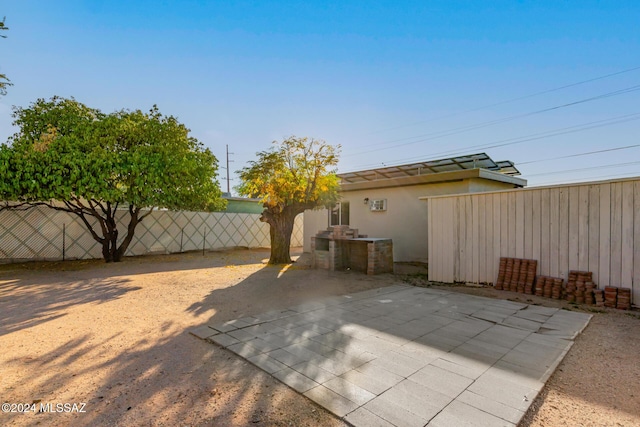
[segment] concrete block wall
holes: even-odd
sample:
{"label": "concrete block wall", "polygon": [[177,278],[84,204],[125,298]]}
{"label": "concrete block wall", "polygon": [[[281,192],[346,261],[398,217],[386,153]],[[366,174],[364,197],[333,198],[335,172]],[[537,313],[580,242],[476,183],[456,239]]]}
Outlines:
{"label": "concrete block wall", "polygon": [[379,241],[369,242],[367,245],[368,259],[367,274],[369,275],[387,273],[393,273],[394,270],[393,265],[393,245],[391,240],[386,240],[384,241]]}

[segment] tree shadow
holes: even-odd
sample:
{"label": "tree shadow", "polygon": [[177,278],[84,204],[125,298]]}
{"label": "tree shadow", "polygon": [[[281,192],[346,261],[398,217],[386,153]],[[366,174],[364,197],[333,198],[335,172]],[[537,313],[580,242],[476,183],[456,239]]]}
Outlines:
{"label": "tree shadow", "polygon": [[374,276],[366,276],[358,273],[344,272],[333,272],[312,269],[310,265],[309,254],[299,254],[293,264],[285,265],[267,265],[230,287],[214,289],[202,300],[191,305],[186,311],[196,316],[215,308],[215,314],[209,319],[209,323],[214,323],[288,307],[292,305],[313,301],[317,299],[356,292],[382,286],[389,282],[390,275]]}
{"label": "tree shadow", "polygon": [[[390,332],[387,327],[391,319],[402,320],[404,307],[377,297],[375,303],[385,305],[385,317],[368,320],[334,308],[360,291],[370,291],[373,297],[386,286],[400,283],[398,277],[390,275],[370,276],[349,272],[332,272],[310,269],[307,258],[303,256],[290,267],[262,266],[235,284],[230,282],[211,290],[204,298],[186,305],[177,316],[158,321],[147,312],[135,313],[139,318],[149,316],[149,328],[125,327],[107,335],[62,330],[50,338],[58,343],[49,351],[38,353],[24,352],[1,367],[0,393],[6,401],[87,402],[86,413],[2,415],[0,421],[22,425],[41,424],[74,425],[213,425],[243,426],[248,425],[344,425],[341,421],[317,407],[272,376],[230,351],[191,336],[186,331],[204,323],[219,325],[235,319],[253,319],[273,327],[281,328],[278,349],[295,345],[300,339],[325,334],[325,338],[316,345],[317,357],[310,353],[304,355],[320,373],[338,374],[344,367],[321,365],[326,356],[338,360],[346,357],[346,348],[353,344],[344,333],[330,333],[354,325],[365,326],[375,334],[386,334],[385,340],[408,339],[399,332]],[[46,310],[29,306],[29,290],[38,295],[37,278],[6,281],[0,288],[0,292],[25,284],[21,301],[13,306],[13,332],[54,319],[45,317],[61,315],[55,308],[98,303],[137,296],[135,282],[99,281],[78,283],[77,296],[71,292],[57,300],[60,305],[45,303]],[[292,312],[278,320],[268,321],[270,316],[277,316],[291,307],[318,313],[293,333],[289,333]],[[25,305],[36,321],[27,325],[28,316],[18,317],[18,308]],[[467,296],[443,292],[442,298],[455,299],[461,308]],[[441,340],[430,344],[434,349],[448,350],[453,343]],[[46,291],[34,301],[42,303],[55,295]],[[359,310],[373,309],[373,301],[359,303]],[[451,318],[467,315],[455,310],[448,314]],[[259,326],[251,333],[273,333]],[[151,298],[147,304],[156,305],[162,300]],[[220,265],[230,261],[215,260],[210,263]],[[147,271],[165,271],[155,265]],[[109,282],[117,289],[109,294]],[[248,263],[256,263],[256,253]],[[102,300],[100,295],[107,292],[107,299]]]}
{"label": "tree shadow", "polygon": [[127,293],[136,291],[141,288],[129,284],[130,280],[122,279],[100,279],[76,281],[69,283],[58,282],[45,284],[38,283],[38,280],[18,280],[0,281],[0,336],[31,327],[63,317],[67,309],[80,304],[102,304],[122,297]]}
{"label": "tree shadow", "polygon": [[[535,389],[546,380],[556,367],[555,363],[570,346],[555,341],[555,337],[571,334],[562,317],[553,317],[558,310],[509,301],[476,297],[448,289],[433,290],[426,298],[421,288],[413,287],[415,298],[402,301],[378,296],[385,293],[382,287],[399,283],[398,277],[386,275],[372,277],[350,272],[331,272],[291,268],[286,270],[267,266],[234,286],[214,290],[203,300],[189,307],[188,312],[198,314],[212,308],[216,311],[205,325],[224,333],[206,338],[229,349],[282,380],[300,392],[308,391],[303,380],[296,382],[295,377],[301,374],[314,378],[342,376],[346,371],[375,363],[380,354],[388,349],[396,360],[387,365],[393,374],[402,376],[412,368],[399,366],[404,361],[411,365],[411,358],[430,357],[453,370],[466,370],[470,384],[486,372],[485,383],[490,378],[505,384],[517,383],[524,395],[535,396]],[[511,405],[521,411],[526,411],[529,400],[511,396],[496,400],[499,405]],[[342,307],[352,303],[350,294],[365,290],[375,290],[381,294],[368,293],[367,300],[353,304],[351,308]],[[408,353],[400,355],[390,343],[406,343]],[[420,320],[410,313],[412,305],[424,307]],[[350,332],[368,330],[367,342]],[[621,410],[633,415],[635,410],[622,403]],[[527,352],[538,354],[535,363],[525,357]],[[423,303],[431,300],[438,302],[429,306]],[[322,276],[323,287],[315,286]],[[242,301],[241,306],[234,305],[233,301]]]}
{"label": "tree shadow", "polygon": [[[197,339],[174,324],[167,323],[163,336],[151,345],[139,343],[133,346],[126,357],[120,356],[112,361],[111,374],[104,382],[97,394],[102,397],[96,412],[82,419],[93,424],[112,424],[157,423],[159,419],[168,424],[193,425],[310,425],[344,425],[341,421],[317,407],[273,377],[227,350]],[[185,309],[190,316],[198,317],[216,309],[210,321],[220,321],[282,309],[293,304],[313,303],[317,299],[379,287],[385,280],[380,277],[372,280],[366,276],[310,270],[306,258],[288,266],[265,266],[235,285],[210,291],[210,295]],[[114,391],[119,383],[132,383],[131,391],[126,397]]]}
{"label": "tree shadow", "polygon": [[[100,278],[109,278],[122,275],[135,275],[194,270],[231,266],[239,266],[256,263],[256,257],[260,258],[265,264],[269,257],[269,249],[261,248],[234,248],[230,249],[206,250],[203,255],[202,250],[171,254],[154,254],[124,257],[121,262],[113,263],[105,263],[102,259],[54,261],[34,261],[6,264],[0,263],[0,277],[10,277],[27,272],[54,274],[62,272],[72,272],[78,277],[83,279]],[[301,254],[301,248],[295,248],[294,254]]]}
{"label": "tree shadow", "polygon": [[[27,307],[24,318],[18,318],[18,312],[12,314],[12,328],[7,330],[5,343],[15,346],[32,345],[29,341],[33,335],[37,341],[50,340],[56,343],[45,351],[38,350],[42,345],[12,353],[20,355],[6,360],[0,370],[3,379],[0,390],[6,401],[49,403],[71,402],[86,403],[86,413],[52,414],[0,414],[0,424],[32,425],[36,423],[62,425],[228,425],[343,425],[327,413],[320,410],[267,374],[227,351],[195,338],[186,332],[186,325],[195,326],[198,312],[207,313],[206,307],[193,307],[184,319],[169,319],[159,324],[150,317],[150,328],[116,328],[112,335],[93,333],[103,326],[99,323],[87,327],[90,332],[75,333],[64,329],[64,318],[54,324],[63,325],[36,328],[57,306],[64,317],[64,308],[74,305],[91,309],[93,303],[103,301],[100,295],[106,292],[105,298],[131,298],[130,290],[136,290],[134,278],[130,283],[95,279],[73,284],[68,292],[58,289],[59,297],[55,298],[56,286],[40,289],[37,285],[40,275],[8,281],[4,285],[20,298],[12,307]],[[236,301],[222,311],[231,317],[236,312],[254,313],[263,309],[264,304],[253,306],[242,301]],[[58,330],[54,336],[34,336],[33,331],[47,331]],[[24,327],[19,344],[11,334],[18,331]],[[109,284],[117,283],[122,294],[109,290]],[[278,268],[264,267],[260,271],[278,274]],[[151,316],[146,313],[135,313],[142,317]],[[251,281],[252,289],[260,283]],[[128,313],[113,313],[121,317]],[[28,318],[39,319],[24,323]],[[53,298],[50,304],[44,300]],[[150,299],[149,304],[158,304]]]}

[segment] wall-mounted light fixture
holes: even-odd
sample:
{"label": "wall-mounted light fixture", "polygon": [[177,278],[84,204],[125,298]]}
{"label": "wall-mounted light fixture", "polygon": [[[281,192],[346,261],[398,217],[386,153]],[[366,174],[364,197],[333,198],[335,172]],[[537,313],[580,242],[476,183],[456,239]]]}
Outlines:
{"label": "wall-mounted light fixture", "polygon": [[367,198],[364,198],[364,204],[367,205],[368,205],[369,201],[369,200],[368,196]]}

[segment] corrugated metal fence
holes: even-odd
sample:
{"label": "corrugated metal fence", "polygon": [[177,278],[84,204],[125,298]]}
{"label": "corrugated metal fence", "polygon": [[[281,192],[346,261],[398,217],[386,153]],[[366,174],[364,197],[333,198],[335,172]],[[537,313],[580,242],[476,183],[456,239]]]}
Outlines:
{"label": "corrugated metal fence", "polygon": [[524,258],[538,260],[538,274],[567,279],[569,270],[591,271],[598,287],[611,286],[631,288],[636,306],[640,301],[640,178],[604,182],[523,189],[488,193],[428,198],[429,279],[437,281],[450,282],[458,281],[494,283],[497,277],[500,257]]}
{"label": "corrugated metal fence", "polygon": [[[269,225],[259,221],[260,214],[216,212],[212,213],[172,211],[154,211],[137,226],[135,234],[126,255],[141,255],[153,252],[173,252],[234,247],[270,247]],[[82,222],[77,216],[63,212],[54,211],[45,207],[39,207],[24,211],[0,211],[0,262],[13,262],[27,259],[50,260],[65,259],[78,259],[101,258],[101,247],[91,236]],[[303,246],[303,215],[296,217],[291,246]],[[120,238],[124,238],[128,213],[123,211],[119,220]]]}

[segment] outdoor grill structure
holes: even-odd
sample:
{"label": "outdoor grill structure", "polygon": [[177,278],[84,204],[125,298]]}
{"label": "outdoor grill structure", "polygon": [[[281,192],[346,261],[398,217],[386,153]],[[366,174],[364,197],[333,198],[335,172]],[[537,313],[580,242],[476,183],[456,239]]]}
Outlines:
{"label": "outdoor grill structure", "polygon": [[346,270],[358,271],[371,275],[393,272],[393,250],[392,239],[386,238],[376,238],[359,235],[357,229],[351,229],[345,225],[327,227],[327,230],[321,231],[311,238],[313,268],[326,269],[331,271]]}

